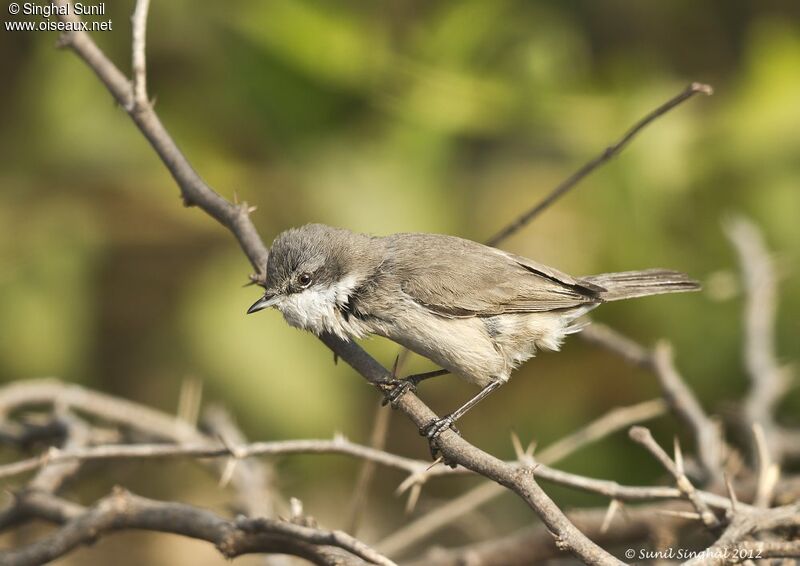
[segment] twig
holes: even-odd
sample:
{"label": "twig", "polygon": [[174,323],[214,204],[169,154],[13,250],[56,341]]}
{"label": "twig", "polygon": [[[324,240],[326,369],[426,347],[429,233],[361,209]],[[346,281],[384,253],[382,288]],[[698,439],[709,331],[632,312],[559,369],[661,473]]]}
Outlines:
{"label": "twig", "polygon": [[683,566],[711,566],[738,563],[757,556],[751,554],[743,553],[739,550],[750,550],[763,549],[762,558],[777,557],[797,557],[800,549],[796,543],[774,543],[766,541],[747,541],[749,537],[761,532],[766,532],[777,529],[797,528],[800,524],[800,505],[795,504],[763,510],[752,509],[747,512],[741,512],[736,514],[724,532],[715,543],[700,553],[694,558],[685,562]]}
{"label": "twig", "polygon": [[696,509],[704,524],[711,529],[716,529],[720,524],[718,518],[713,514],[704,500],[699,496],[697,491],[685,474],[683,467],[681,453],[676,439],[675,446],[675,462],[669,456],[654,439],[649,429],[641,426],[633,426],[629,434],[632,439],[643,446],[655,456],[663,466],[675,479],[678,487]]}
{"label": "twig", "polygon": [[719,427],[706,415],[695,396],[678,373],[674,363],[672,347],[665,341],[659,341],[653,352],[653,362],[654,370],[660,381],[665,399],[675,414],[689,426],[695,437],[697,455],[704,470],[710,477],[711,482],[720,485],[723,481],[722,461],[723,461],[721,436]]}
{"label": "twig", "polygon": [[[9,566],[24,566],[41,564],[62,556],[82,544],[87,544],[108,533],[130,529],[149,530],[178,534],[211,542],[227,558],[255,552],[290,554],[302,557],[319,564],[361,564],[362,560],[375,564],[390,566],[394,563],[345,533],[338,531],[326,531],[276,520],[256,519],[227,520],[210,511],[181,503],[161,502],[137,496],[118,488],[84,512],[74,510],[66,515],[52,518],[64,519],[65,524],[53,533],[29,545],[13,550],[0,551],[0,563]],[[36,510],[36,500],[27,502],[29,512],[46,516],[60,503],[57,497],[40,495],[38,505],[46,504],[45,509]]]}
{"label": "twig", "polygon": [[[776,362],[774,338],[777,286],[773,263],[760,232],[754,224],[743,217],[734,217],[725,224],[726,233],[738,253],[746,295],[744,331],[744,359],[750,379],[750,389],[744,403],[744,412],[748,428],[753,423],[757,423],[763,428],[772,460],[779,465],[782,460],[782,446],[773,416],[776,405],[788,387],[788,375]],[[753,444],[754,455],[756,448]]]}
{"label": "twig", "polygon": [[[443,457],[505,486],[521,497],[537,514],[548,527],[560,544],[585,562],[600,564],[621,564],[618,560],[592,542],[571,524],[563,513],[545,493],[535,481],[531,470],[508,464],[476,448],[451,430],[446,430],[437,439],[437,445]],[[335,336],[324,335],[320,338],[345,361],[371,383],[379,387],[393,376],[352,342],[345,342]],[[417,396],[409,392],[398,400],[397,407],[405,413],[419,430],[438,417]]]}
{"label": "twig", "polygon": [[[272,455],[336,453],[353,456],[410,472],[416,472],[428,466],[427,462],[402,457],[383,451],[353,443],[340,436],[330,440],[294,440],[263,442],[235,446],[235,455],[232,445],[214,445],[209,442],[194,444],[127,444],[98,446],[59,451],[48,451],[39,456],[0,466],[0,478],[5,478],[35,470],[47,465],[59,464],[64,462],[121,459],[161,459],[191,456],[197,458],[214,458],[230,456],[242,459],[254,456]],[[467,471],[462,468],[461,473]]]}
{"label": "twig", "polygon": [[[238,497],[238,506],[245,515],[253,517],[275,517],[275,500],[277,495],[271,481],[274,472],[268,464],[254,459],[241,461],[231,480]],[[217,405],[206,408],[203,418],[203,423],[209,430],[213,434],[239,446],[245,445],[247,440],[230,415],[223,407]]]}
{"label": "twig", "polygon": [[666,405],[662,399],[655,399],[628,406],[613,408],[608,412],[575,432],[553,443],[540,451],[537,456],[536,461],[550,465],[559,462],[587,445],[628,427],[634,424],[651,420],[661,416],[665,413]]}
{"label": "twig", "polygon": [[[460,516],[481,506],[505,492],[502,487],[492,482],[486,482],[447,502],[396,531],[379,543],[377,547],[387,554],[392,556],[434,534]],[[544,464],[552,464],[564,458],[590,443],[631,425],[657,416],[663,412],[663,405],[660,401],[654,400],[628,407],[616,408],[572,434],[544,449],[537,460]],[[418,477],[413,475],[399,488],[402,490],[414,484],[418,485],[426,481],[427,472]],[[540,466],[537,470],[537,477],[548,479],[548,468]]]}
{"label": "twig", "polygon": [[47,378],[10,383],[0,388],[0,420],[6,418],[9,413],[20,408],[41,405],[55,406],[60,405],[79,412],[143,432],[153,438],[166,439],[176,442],[203,442],[207,438],[192,426],[176,417],[139,404],[85,388],[75,384],[67,384],[54,379]]}
{"label": "twig", "polygon": [[752,428],[752,433],[757,451],[758,473],[758,479],[756,493],[753,504],[757,507],[761,508],[765,508],[769,507],[775,488],[779,480],[780,474],[780,468],[776,463],[772,462],[770,453],[764,431],[760,423],[753,423]]}
{"label": "twig", "polygon": [[[404,566],[461,566],[470,564],[498,566],[519,566],[531,564],[540,564],[563,556],[563,552],[553,543],[552,538],[541,524],[521,529],[513,534],[499,538],[447,549],[434,548]],[[663,517],[655,513],[656,506],[645,506],[614,515],[609,528],[603,528],[606,517],[606,510],[601,508],[575,511],[568,514],[569,518],[585,533],[600,544],[617,547],[646,539],[665,526],[677,528],[687,523],[686,519],[679,517]]]}
{"label": "twig", "polygon": [[[129,102],[134,96],[132,84],[98,47],[86,31],[71,31],[63,33],[60,43],[63,47],[68,47],[78,55],[100,79],[115,99],[126,111],[159,156],[179,186],[184,202],[187,206],[197,206],[232,232],[254,268],[260,273],[265,269],[268,251],[249,218],[252,208],[246,203],[234,204],[219,195],[196,172],[167,131],[151,105],[132,107]],[[77,22],[81,20],[70,9],[68,15],[58,16],[64,21]],[[59,5],[69,5],[68,0],[58,0]]]}
{"label": "twig", "polygon": [[146,57],[145,53],[146,25],[150,0],[137,0],[131,20],[132,24],[132,69],[133,79],[131,108],[128,111],[139,111],[149,104],[146,85]]}
{"label": "twig", "polygon": [[648,349],[606,325],[594,323],[578,334],[587,341],[615,353],[629,363],[650,370],[657,378],[665,399],[671,410],[691,431],[695,442],[698,457],[705,473],[713,483],[720,485],[723,480],[722,462],[723,454],[723,443],[719,426],[704,412],[698,400],[675,368],[671,348],[665,341],[659,342],[653,350]]}
{"label": "twig", "polygon": [[695,95],[699,93],[710,95],[714,92],[709,85],[698,83],[692,83],[682,92],[646,115],[630,129],[615,143],[607,148],[600,154],[585,164],[555,188],[542,200],[488,240],[487,245],[496,246],[522,228],[571,189],[592,172],[621,152],[630,141],[642,130],[655,120]]}
{"label": "twig", "polygon": [[[29,489],[53,493],[57,493],[64,483],[78,472],[81,462],[73,459],[73,461],[57,463],[53,462],[41,468],[29,485]],[[65,411],[58,419],[64,425],[65,437],[61,450],[71,451],[85,447],[89,440],[90,430],[86,423]]]}
{"label": "twig", "polygon": [[[346,527],[346,531],[354,535],[357,533],[361,517],[366,506],[370,487],[374,478],[377,464],[371,460],[364,460],[361,466],[352,496]],[[383,450],[387,439],[392,412],[384,407],[382,402],[379,402],[375,413],[369,445],[372,449]]]}

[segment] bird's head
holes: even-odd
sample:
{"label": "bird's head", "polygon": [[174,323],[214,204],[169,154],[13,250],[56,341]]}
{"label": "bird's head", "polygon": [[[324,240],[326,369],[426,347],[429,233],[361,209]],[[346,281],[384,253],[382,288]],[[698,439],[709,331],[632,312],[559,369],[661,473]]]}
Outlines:
{"label": "bird's head", "polygon": [[319,224],[310,224],[283,232],[273,241],[267,265],[264,295],[247,310],[248,314],[272,307],[279,309],[287,322],[293,326],[319,333],[329,330],[336,318],[335,309],[348,302],[350,295],[361,280],[371,264],[373,238],[341,229]]}

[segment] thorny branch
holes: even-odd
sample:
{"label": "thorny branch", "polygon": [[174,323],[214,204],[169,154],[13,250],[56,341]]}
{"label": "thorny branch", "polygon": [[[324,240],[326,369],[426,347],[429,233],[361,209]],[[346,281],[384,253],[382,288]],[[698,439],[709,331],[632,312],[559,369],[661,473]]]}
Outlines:
{"label": "thorny branch", "polygon": [[[480,450],[449,430],[438,440],[441,453],[460,467],[427,469],[428,463],[351,443],[343,439],[249,443],[229,430],[217,442],[186,422],[122,400],[51,381],[18,384],[0,392],[0,440],[22,446],[27,438],[62,439],[61,446],[38,457],[0,466],[0,477],[35,471],[35,477],[0,514],[0,529],[7,529],[36,518],[62,525],[48,536],[29,545],[0,553],[3,564],[36,564],[62,556],[70,550],[113,531],[132,528],[169,532],[211,541],[226,557],[251,552],[294,554],[319,564],[393,563],[389,559],[345,533],[320,529],[299,512],[288,521],[255,516],[231,520],[190,505],[149,500],[119,489],[87,508],[56,495],[65,480],[79,472],[83,461],[114,458],[225,457],[228,471],[255,455],[306,452],[337,452],[402,470],[409,476],[401,487],[418,491],[428,478],[465,473],[478,473],[517,494],[538,514],[544,524],[505,539],[484,542],[470,550],[428,554],[429,563],[450,563],[458,556],[473,557],[477,551],[483,564],[519,563],[526,553],[518,546],[535,544],[553,556],[569,551],[587,564],[621,564],[599,544],[625,540],[642,542],[670,525],[675,528],[700,519],[713,531],[725,529],[707,550],[733,547],[760,548],[769,557],[798,557],[798,545],[792,537],[800,522],[796,503],[770,508],[771,501],[797,494],[794,478],[765,473],[764,461],[777,466],[781,459],[773,447],[774,405],[783,391],[781,374],[774,362],[771,330],[775,289],[751,279],[765,253],[740,229],[732,230],[733,237],[739,247],[748,284],[747,361],[754,381],[745,416],[762,428],[770,448],[757,475],[740,469],[739,492],[749,485],[771,496],[757,496],[758,508],[739,502],[730,481],[728,495],[696,488],[684,471],[682,455],[677,451],[673,462],[649,436],[634,432],[672,474],[679,487],[638,487],[571,474],[545,465],[616,429],[608,424],[591,426],[542,452],[537,459],[516,440],[517,460],[504,462]],[[132,80],[127,79],[85,32],[67,32],[59,42],[77,54],[103,83],[155,149],[177,183],[186,206],[197,206],[232,232],[257,273],[251,278],[261,284],[268,251],[250,220],[251,206],[227,201],[207,185],[189,163],[163,125],[147,97],[145,41],[148,0],[137,0],[132,20]],[[721,485],[726,465],[720,428],[704,411],[675,369],[669,349],[661,344],[652,351],[598,324],[584,332],[586,338],[650,370],[658,377],[668,406],[693,432],[698,458],[711,488]],[[542,201],[490,240],[494,245],[514,233],[619,152],[648,124],[698,93],[711,94],[710,87],[695,83],[639,121],[618,141],[573,174]],[[591,510],[567,517],[537,484],[539,479],[604,495],[612,501],[607,510]],[[379,386],[392,375],[357,345],[324,335],[322,341],[373,385]],[[619,502],[656,500],[652,513],[673,513],[665,521],[641,520],[642,526],[618,526]],[[398,406],[418,428],[430,422],[436,415],[411,392],[400,399]],[[39,428],[17,420],[15,410],[22,405],[46,405],[55,416],[53,422]],[[151,443],[124,444],[125,428],[144,433]],[[111,424],[111,428],[83,422],[79,414],[87,414]],[[695,514],[681,509],[682,497],[691,501]],[[461,507],[464,514],[478,505],[474,499]],[[782,430],[783,438],[797,436],[796,431]],[[411,544],[408,539],[394,548],[398,551]],[[650,513],[644,506],[627,513]],[[766,314],[759,312],[759,304],[767,306]]]}

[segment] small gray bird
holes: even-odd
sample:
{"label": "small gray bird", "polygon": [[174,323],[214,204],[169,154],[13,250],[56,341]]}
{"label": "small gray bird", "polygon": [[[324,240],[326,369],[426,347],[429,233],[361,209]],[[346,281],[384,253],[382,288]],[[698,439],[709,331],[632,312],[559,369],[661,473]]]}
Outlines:
{"label": "small gray bird", "polygon": [[486,396],[508,380],[513,370],[541,349],[558,350],[565,337],[585,327],[580,317],[604,302],[665,293],[699,290],[699,285],[682,273],[661,269],[612,273],[576,278],[526,258],[457,237],[422,233],[401,233],[378,238],[316,223],[282,232],[272,244],[267,266],[265,294],[249,308],[248,313],[276,306],[290,325],[319,334],[331,333],[347,340],[374,334],[388,338],[442,366],[443,370],[415,375],[389,384],[388,399],[394,402],[424,379],[451,372],[483,388],[479,393],[455,411],[421,430],[431,441]]}

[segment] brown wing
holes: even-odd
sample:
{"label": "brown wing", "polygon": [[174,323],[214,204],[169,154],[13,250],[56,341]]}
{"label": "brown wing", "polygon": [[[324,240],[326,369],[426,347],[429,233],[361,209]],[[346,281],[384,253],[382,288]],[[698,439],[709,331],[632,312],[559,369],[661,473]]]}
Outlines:
{"label": "brown wing", "polygon": [[[386,268],[392,270],[399,279],[402,291],[419,303],[439,314],[453,317],[486,316],[508,313],[541,312],[575,307],[583,304],[600,302],[598,293],[602,288],[577,280],[566,274],[524,258],[457,237],[429,234],[397,234],[386,238],[390,261]],[[447,250],[447,255],[443,257],[442,250]]]}

